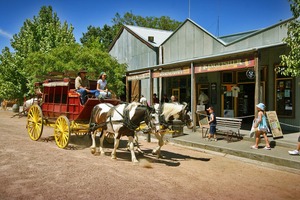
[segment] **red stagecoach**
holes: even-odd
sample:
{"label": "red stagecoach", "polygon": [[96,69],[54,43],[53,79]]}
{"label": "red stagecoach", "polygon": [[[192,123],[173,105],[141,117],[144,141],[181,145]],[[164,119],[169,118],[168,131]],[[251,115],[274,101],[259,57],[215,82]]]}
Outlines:
{"label": "red stagecoach", "polygon": [[[95,105],[105,102],[115,105],[119,104],[119,99],[99,99],[89,95],[87,101],[83,106],[80,101],[80,94],[75,91],[75,78],[59,78],[54,78],[45,80],[42,84],[43,91],[42,94],[42,100],[40,104],[35,104],[30,107],[27,117],[27,126],[26,126],[30,138],[35,141],[41,137],[44,126],[49,126],[54,128],[54,136],[57,146],[61,148],[67,148],[71,134],[84,135],[90,131],[89,123],[92,110]],[[96,89],[96,81],[90,81],[90,85],[91,89]]]}

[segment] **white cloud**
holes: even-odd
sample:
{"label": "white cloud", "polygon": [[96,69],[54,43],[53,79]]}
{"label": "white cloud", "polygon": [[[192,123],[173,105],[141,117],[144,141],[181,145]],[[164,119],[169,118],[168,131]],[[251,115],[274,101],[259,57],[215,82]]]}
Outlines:
{"label": "white cloud", "polygon": [[13,35],[9,33],[8,33],[5,31],[1,29],[0,30],[0,35],[1,35],[10,39],[14,36]]}

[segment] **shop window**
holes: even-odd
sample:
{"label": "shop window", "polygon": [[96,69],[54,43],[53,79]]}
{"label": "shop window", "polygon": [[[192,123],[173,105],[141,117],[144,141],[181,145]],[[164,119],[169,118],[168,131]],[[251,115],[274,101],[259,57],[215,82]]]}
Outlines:
{"label": "shop window", "polygon": [[278,116],[285,117],[293,117],[294,115],[295,106],[294,97],[295,93],[294,84],[294,79],[291,77],[284,76],[280,74],[277,74],[275,82],[276,90],[275,95],[276,93],[276,98],[275,96],[276,102],[276,111]]}
{"label": "shop window", "polygon": [[174,89],[172,89],[172,95],[176,97],[178,102],[180,102],[180,89],[178,88]]}
{"label": "shop window", "polygon": [[222,82],[225,83],[233,83],[233,72],[222,72]]}

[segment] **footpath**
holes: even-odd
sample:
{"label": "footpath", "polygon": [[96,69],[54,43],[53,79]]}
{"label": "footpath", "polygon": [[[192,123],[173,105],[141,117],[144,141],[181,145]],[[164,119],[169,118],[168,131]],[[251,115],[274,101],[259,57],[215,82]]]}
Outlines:
{"label": "footpath", "polygon": [[284,133],[282,138],[273,139],[272,135],[267,135],[271,146],[271,150],[267,150],[263,149],[265,145],[263,137],[261,138],[261,142],[257,150],[250,148],[254,144],[255,138],[249,138],[249,130],[241,130],[241,135],[243,138],[242,140],[238,140],[235,138],[228,142],[225,135],[217,134],[218,141],[208,141],[204,138],[202,138],[202,134],[200,128],[197,128],[195,132],[185,127],[183,131],[183,135],[175,137],[170,137],[169,140],[172,143],[190,147],[219,152],[236,156],[255,160],[270,163],[277,165],[288,167],[300,170],[300,155],[289,155],[288,151],[296,149],[298,142],[298,137],[300,134],[300,132],[296,132],[285,134]]}

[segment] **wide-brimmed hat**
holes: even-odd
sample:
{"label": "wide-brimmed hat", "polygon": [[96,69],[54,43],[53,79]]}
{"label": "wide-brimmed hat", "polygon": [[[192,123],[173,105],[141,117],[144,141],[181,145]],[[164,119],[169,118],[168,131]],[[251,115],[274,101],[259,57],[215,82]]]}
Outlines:
{"label": "wide-brimmed hat", "polygon": [[103,75],[107,76],[108,75],[104,72],[101,72],[98,78],[101,79]]}
{"label": "wide-brimmed hat", "polygon": [[255,106],[258,107],[260,109],[264,111],[266,106],[262,103],[260,103]]}
{"label": "wide-brimmed hat", "polygon": [[78,75],[81,73],[87,73],[87,70],[84,68],[83,68],[79,70]]}

